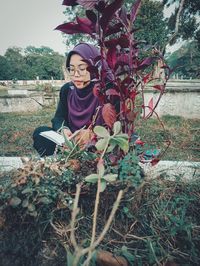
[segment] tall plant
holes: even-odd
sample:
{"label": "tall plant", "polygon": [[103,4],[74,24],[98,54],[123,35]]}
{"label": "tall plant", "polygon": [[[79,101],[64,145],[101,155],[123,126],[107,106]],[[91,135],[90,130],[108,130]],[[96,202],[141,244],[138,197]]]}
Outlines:
{"label": "tall plant", "polygon": [[[165,90],[165,86],[171,72],[171,70],[165,63],[161,54],[156,50],[147,49],[143,41],[136,40],[134,35],[137,30],[134,25],[142,0],[136,0],[131,7],[129,13],[123,5],[124,0],[64,0],[62,5],[71,6],[80,5],[85,11],[85,17],[76,17],[76,22],[68,22],[58,26],[57,29],[67,34],[76,34],[80,33],[88,35],[97,41],[100,49],[101,55],[95,59],[95,64],[89,69],[95,78],[96,84],[94,90],[94,94],[98,96],[103,105],[102,110],[103,117],[107,126],[111,129],[116,120],[121,121],[123,132],[128,134],[130,139],[135,130],[134,125],[135,120],[139,117],[146,119],[152,116],[159,101]],[[148,105],[145,102],[144,92],[149,82],[153,82],[153,89],[158,91],[159,95],[154,103],[151,100]],[[162,69],[162,75],[154,76],[155,65],[159,65],[159,69]],[[119,107],[117,111],[113,106],[119,101]],[[108,66],[109,66],[110,73],[108,73]]]}

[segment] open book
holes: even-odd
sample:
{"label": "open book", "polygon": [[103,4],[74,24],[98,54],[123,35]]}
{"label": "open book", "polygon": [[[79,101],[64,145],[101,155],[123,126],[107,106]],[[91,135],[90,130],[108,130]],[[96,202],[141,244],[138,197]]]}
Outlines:
{"label": "open book", "polygon": [[65,139],[63,135],[52,130],[48,131],[45,131],[40,133],[40,135],[52,141],[58,145],[62,146],[65,142]]}
{"label": "open book", "polygon": [[[40,135],[52,141],[58,145],[62,146],[65,142],[65,140],[64,136],[60,133],[58,133],[52,130],[48,130],[50,131],[45,131],[40,133]],[[68,137],[66,138],[70,141],[77,135],[78,135],[81,130],[85,128],[85,125],[84,127],[76,131],[71,135]]]}

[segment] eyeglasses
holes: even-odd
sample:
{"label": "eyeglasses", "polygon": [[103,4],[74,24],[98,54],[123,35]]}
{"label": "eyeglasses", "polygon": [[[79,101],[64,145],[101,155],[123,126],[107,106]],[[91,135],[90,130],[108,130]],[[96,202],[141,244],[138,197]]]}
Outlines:
{"label": "eyeglasses", "polygon": [[76,66],[78,67],[71,66],[67,67],[67,69],[69,73],[70,76],[74,76],[76,72],[81,76],[85,76],[87,73],[87,67],[89,67],[85,64],[81,64],[81,65]]}

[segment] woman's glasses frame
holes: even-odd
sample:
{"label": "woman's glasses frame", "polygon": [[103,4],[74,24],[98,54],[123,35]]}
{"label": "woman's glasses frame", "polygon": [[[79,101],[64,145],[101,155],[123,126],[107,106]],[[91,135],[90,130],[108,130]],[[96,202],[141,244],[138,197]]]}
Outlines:
{"label": "woman's glasses frame", "polygon": [[87,70],[88,66],[87,64],[81,64],[79,65],[75,67],[76,66],[71,66],[67,67],[67,70],[70,76],[75,76],[76,71],[79,75],[80,76],[85,76],[87,74]]}

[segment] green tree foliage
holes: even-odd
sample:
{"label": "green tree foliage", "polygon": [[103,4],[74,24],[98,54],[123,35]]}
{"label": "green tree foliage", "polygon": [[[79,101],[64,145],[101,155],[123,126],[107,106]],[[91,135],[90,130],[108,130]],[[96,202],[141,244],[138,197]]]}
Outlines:
{"label": "green tree foliage", "polygon": [[174,72],[185,78],[200,78],[200,50],[198,49],[198,45],[197,41],[191,41],[193,42],[189,42],[170,55],[170,56],[167,61],[171,67],[175,67],[177,66],[176,70]]}
{"label": "green tree foliage", "polygon": [[175,30],[177,19],[177,15],[179,7],[181,2],[184,4],[180,13],[180,19],[178,25],[178,33],[174,39],[173,38],[172,43],[175,43],[177,39],[181,38],[185,40],[191,39],[195,39],[198,43],[198,44],[200,48],[200,25],[199,21],[200,9],[200,1],[198,0],[163,0],[163,4],[167,6],[168,7],[172,4],[176,4],[175,10],[169,18],[168,22],[168,26],[170,31],[174,32]]}
{"label": "green tree foliage", "polygon": [[38,77],[41,79],[51,79],[52,77],[55,79],[63,79],[62,66],[64,62],[64,57],[58,53],[52,50],[51,48],[43,46],[39,48],[33,46],[29,46],[23,50],[23,49],[16,47],[8,48],[4,56],[0,56],[0,80],[22,80],[35,79]]}
{"label": "green tree foliage", "polygon": [[5,59],[7,63],[7,69],[5,73],[7,73],[7,77],[6,79],[12,80],[19,79],[19,77],[22,77],[26,75],[26,68],[25,60],[22,54],[22,49],[18,47],[11,47],[13,48],[8,48],[4,56]]}
{"label": "green tree foliage", "polygon": [[164,19],[163,11],[163,7],[162,3],[158,2],[155,2],[151,0],[143,0],[139,13],[136,20],[135,27],[140,29],[135,34],[136,37],[140,40],[145,40],[148,44],[153,45],[157,47],[162,47],[165,45],[167,38],[167,23],[166,19]]}
{"label": "green tree foliage", "polygon": [[8,62],[5,57],[0,55],[0,80],[6,80],[9,75],[9,71]]}

